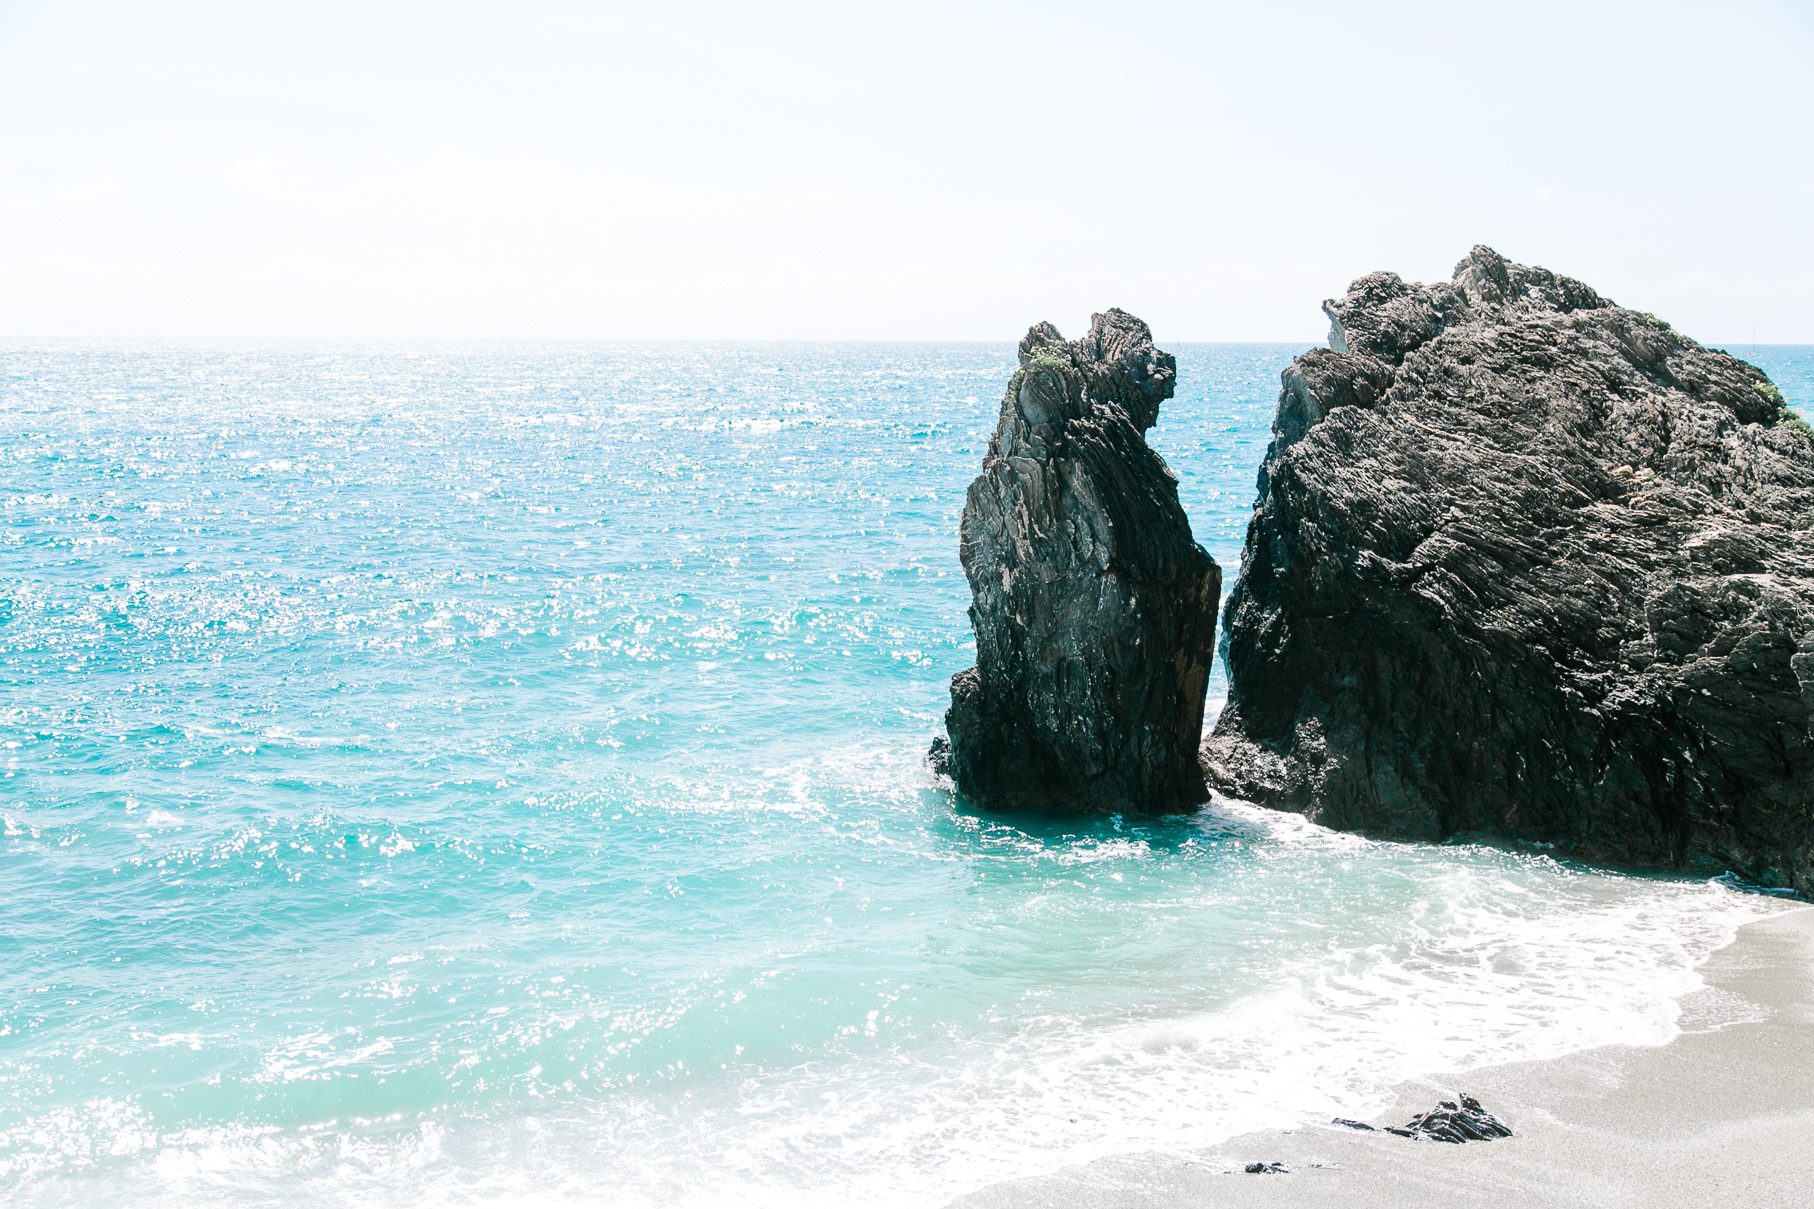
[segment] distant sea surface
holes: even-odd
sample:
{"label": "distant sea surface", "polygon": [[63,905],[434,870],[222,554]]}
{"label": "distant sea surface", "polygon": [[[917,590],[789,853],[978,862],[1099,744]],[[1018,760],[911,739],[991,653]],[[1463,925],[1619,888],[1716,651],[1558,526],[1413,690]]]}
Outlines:
{"label": "distant sea surface", "polygon": [[[1778,902],[1720,884],[1591,871],[1530,852],[1372,843],[1229,802],[1188,817],[1077,822],[981,817],[958,806],[922,764],[954,674],[973,657],[954,531],[1014,359],[1008,345],[731,344],[228,348],[0,346],[0,1201],[22,1205],[401,1205],[459,1203],[926,1205],[990,1182],[1118,1152],[1198,1147],[1249,1129],[1376,1111],[1388,1086],[1424,1071],[1673,1037],[1697,961]],[[1296,346],[1179,347],[1180,389],[1155,430],[1199,539],[1233,573],[1283,368]],[[1803,406],[1814,398],[1814,347],[1740,348]]]}

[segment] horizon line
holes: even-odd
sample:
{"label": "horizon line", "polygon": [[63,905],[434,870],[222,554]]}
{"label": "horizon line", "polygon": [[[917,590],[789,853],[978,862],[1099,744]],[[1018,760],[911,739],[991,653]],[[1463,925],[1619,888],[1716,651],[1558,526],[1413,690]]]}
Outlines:
{"label": "horizon line", "polygon": [[[36,342],[59,343],[207,345],[402,344],[528,344],[597,345],[666,344],[825,345],[829,344],[907,346],[934,345],[1016,345],[1020,337],[723,336],[428,335],[345,334],[337,335],[126,334],[0,333],[0,346]],[[1197,346],[1267,345],[1272,346],[1327,347],[1327,339],[1233,338],[1159,338],[1160,345]],[[1748,339],[1740,341],[1696,340],[1702,347],[1714,349],[1814,346],[1814,340]]]}

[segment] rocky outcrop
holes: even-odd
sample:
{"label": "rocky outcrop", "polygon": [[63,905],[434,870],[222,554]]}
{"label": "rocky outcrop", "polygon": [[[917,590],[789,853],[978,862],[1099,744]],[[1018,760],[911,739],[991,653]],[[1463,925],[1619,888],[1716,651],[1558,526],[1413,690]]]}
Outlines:
{"label": "rocky outcrop", "polygon": [[934,759],[970,803],[987,808],[1165,810],[1198,803],[1207,797],[1197,757],[1220,586],[1219,568],[1192,538],[1173,475],[1144,439],[1174,387],[1175,359],[1155,348],[1147,325],[1121,310],[1095,316],[1089,334],[1068,344],[1049,323],[1027,332],[981,472],[969,490],[961,524],[961,559],[975,598],[970,613],[977,640],[977,664],[953,678],[947,742],[935,744]]}
{"label": "rocky outcrop", "polygon": [[1581,283],[1474,248],[1449,282],[1415,286],[1385,272],[1357,280],[1344,299],[1327,303],[1332,347],[1300,356],[1287,371],[1243,562],[1226,614],[1230,700],[1204,750],[1205,770],[1219,789],[1346,829],[1423,840],[1476,832],[1552,844],[1563,853],[1617,863],[1733,870],[1745,878],[1814,894],[1814,438],[1758,369],[1686,338],[1659,319],[1615,306]]}

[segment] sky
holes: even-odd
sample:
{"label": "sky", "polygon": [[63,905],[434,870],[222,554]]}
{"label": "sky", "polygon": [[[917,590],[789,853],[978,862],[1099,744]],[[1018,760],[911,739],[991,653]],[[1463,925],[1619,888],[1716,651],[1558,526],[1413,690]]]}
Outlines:
{"label": "sky", "polygon": [[1322,339],[1321,301],[1364,272],[1388,268],[1414,280],[1444,279],[1473,243],[1571,275],[1708,343],[1814,342],[1814,2],[1249,3],[765,3],[65,2],[0,0],[0,335],[111,338],[567,338],[1012,339],[1041,318],[1075,335],[1092,312],[1118,305],[1148,319],[1160,341]]}

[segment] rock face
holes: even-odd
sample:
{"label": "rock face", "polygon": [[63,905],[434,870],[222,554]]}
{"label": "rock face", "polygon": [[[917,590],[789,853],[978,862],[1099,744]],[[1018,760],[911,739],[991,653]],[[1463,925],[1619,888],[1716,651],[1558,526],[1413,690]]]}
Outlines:
{"label": "rock face", "polygon": [[1359,279],[1343,300],[1328,302],[1332,348],[1303,354],[1288,369],[1227,625],[1230,702],[1204,749],[1205,770],[1217,788],[1345,829],[1422,840],[1476,832],[1552,843],[1567,854],[1617,863],[1733,870],[1745,878],[1814,895],[1814,438],[1758,369],[1685,338],[1659,319],[1617,307],[1578,282],[1474,248],[1447,284],[1411,285],[1386,272]]}
{"label": "rock face", "polygon": [[1034,326],[1019,345],[1020,368],[1009,385],[982,472],[969,489],[961,524],[961,559],[975,598],[970,613],[977,640],[977,665],[955,676],[947,722],[949,744],[935,743],[934,758],[969,802],[990,809],[1173,809],[1204,801],[1206,793],[1197,756],[1220,590],[1220,569],[1192,538],[1173,476],[1143,436],[1174,389],[1175,358],[1154,348],[1148,326],[1122,311],[1094,316],[1089,334],[1068,344],[1049,323]]}

